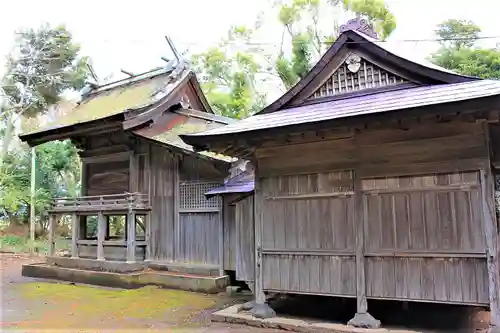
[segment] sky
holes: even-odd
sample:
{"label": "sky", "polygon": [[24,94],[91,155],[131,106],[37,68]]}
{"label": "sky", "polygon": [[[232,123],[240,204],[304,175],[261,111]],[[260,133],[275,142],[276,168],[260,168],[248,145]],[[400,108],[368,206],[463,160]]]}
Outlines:
{"label": "sky", "polygon": [[[202,50],[217,43],[226,33],[231,25],[252,25],[260,12],[265,11],[269,16],[270,0],[184,0],[180,1],[168,0],[158,1],[152,0],[130,1],[98,0],[75,1],[61,0],[22,0],[9,2],[8,15],[4,12],[0,21],[0,57],[4,58],[12,48],[14,32],[21,27],[35,27],[46,22],[53,24],[65,24],[82,47],[82,53],[91,57],[98,76],[103,77],[113,74],[115,79],[121,78],[120,68],[136,73],[142,72],[164,63],[159,56],[173,57],[163,36],[169,35],[179,50],[193,52]],[[435,39],[434,30],[437,24],[449,18],[472,20],[482,28],[482,36],[495,36],[496,38],[482,40],[483,46],[493,46],[500,41],[500,26],[497,21],[500,10],[500,0],[386,0],[390,10],[395,14],[398,26],[388,40],[404,51],[423,58],[438,47],[434,42],[410,42],[402,40]],[[273,22],[272,17],[266,17],[264,26],[258,41],[272,46],[280,43],[282,29]]]}

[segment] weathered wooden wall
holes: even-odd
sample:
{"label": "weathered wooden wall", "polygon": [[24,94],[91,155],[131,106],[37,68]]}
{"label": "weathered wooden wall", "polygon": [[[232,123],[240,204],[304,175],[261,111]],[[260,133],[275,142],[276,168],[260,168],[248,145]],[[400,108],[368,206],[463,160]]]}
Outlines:
{"label": "weathered wooden wall", "polygon": [[210,212],[205,213],[180,213],[180,240],[177,248],[176,257],[176,261],[187,262],[197,264],[209,264],[218,265],[218,244],[220,237],[218,233],[219,230],[218,225],[219,221],[218,217],[218,213]]}
{"label": "weathered wooden wall", "polygon": [[152,209],[151,214],[149,235],[151,259],[158,261],[169,261],[174,260],[175,239],[174,220],[174,192],[175,194],[174,180],[177,170],[177,160],[175,156],[169,153],[161,147],[156,145],[151,145],[150,150],[150,173],[151,177],[149,181],[150,188],[149,193]]}
{"label": "weathered wooden wall", "polygon": [[236,205],[230,205],[231,201],[231,196],[225,196],[222,198],[223,208],[223,240],[224,244],[223,248],[224,252],[224,269],[234,271],[236,270],[236,251],[237,253],[236,244],[237,244],[236,237]]}
{"label": "weathered wooden wall", "polygon": [[[362,130],[350,135],[320,138],[308,143],[271,144],[257,150],[258,170],[256,200],[261,201],[262,281],[264,290],[330,295],[355,296],[358,280],[356,274],[356,236],[361,231],[365,239],[358,262],[364,269],[366,278],[365,293],[368,298],[406,299],[453,303],[488,304],[488,276],[486,264],[486,247],[481,211],[481,194],[477,169],[488,166],[488,149],[483,125],[472,122],[455,122],[415,125],[408,129]],[[360,201],[357,205],[355,183],[360,183]]]}
{"label": "weathered wooden wall", "polygon": [[245,198],[237,202],[235,212],[236,236],[236,279],[242,281],[254,281],[255,263],[255,239],[254,208],[254,202],[253,195]]}

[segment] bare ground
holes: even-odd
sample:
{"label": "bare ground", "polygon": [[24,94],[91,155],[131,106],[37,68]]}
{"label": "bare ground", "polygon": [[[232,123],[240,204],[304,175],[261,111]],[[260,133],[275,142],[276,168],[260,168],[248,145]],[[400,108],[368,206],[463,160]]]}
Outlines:
{"label": "bare ground", "polygon": [[225,324],[210,323],[211,312],[233,302],[223,297],[145,287],[139,290],[124,290],[67,284],[23,277],[21,275],[22,264],[41,262],[42,258],[0,253],[0,280],[1,313],[0,324],[1,332],[114,332],[157,332],[222,333],[229,332],[270,333],[282,331]]}

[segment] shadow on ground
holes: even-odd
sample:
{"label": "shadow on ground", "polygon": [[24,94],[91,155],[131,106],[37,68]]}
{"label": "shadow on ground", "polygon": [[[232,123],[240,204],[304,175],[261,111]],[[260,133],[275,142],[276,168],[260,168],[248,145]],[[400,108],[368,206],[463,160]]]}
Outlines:
{"label": "shadow on ground", "polygon": [[[392,301],[371,300],[369,304],[369,312],[377,319],[381,321],[384,328],[390,328],[412,330],[423,332],[442,332],[467,333],[488,329],[489,314],[485,309],[476,307],[412,302],[407,303]],[[288,296],[280,298],[270,304],[279,316],[292,317],[309,321],[324,321],[345,324],[351,319],[356,311],[356,300],[331,297],[311,296],[300,295],[302,296]]]}

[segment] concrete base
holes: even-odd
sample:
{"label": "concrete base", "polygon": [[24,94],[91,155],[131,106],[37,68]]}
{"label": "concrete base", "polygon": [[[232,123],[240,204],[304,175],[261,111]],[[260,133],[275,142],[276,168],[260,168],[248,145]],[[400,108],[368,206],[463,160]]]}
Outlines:
{"label": "concrete base", "polygon": [[66,268],[80,269],[84,270],[101,271],[111,272],[118,273],[127,273],[140,271],[144,269],[144,262],[127,263],[122,261],[115,261],[79,258],[57,257],[46,257],[46,264]]}
{"label": "concrete base", "polygon": [[60,280],[88,284],[129,289],[136,288],[148,285],[154,285],[167,288],[207,293],[218,293],[224,291],[229,282],[229,276],[213,277],[199,276],[147,271],[124,273],[109,272],[68,268],[45,264],[31,264],[22,266],[22,276]]}
{"label": "concrete base", "polygon": [[264,303],[265,304],[254,303],[250,311],[249,312],[256,318],[266,319],[276,317],[276,313],[268,304]]}
{"label": "concrete base", "polygon": [[351,319],[348,323],[348,325],[360,328],[366,328],[375,329],[380,327],[381,323],[381,322],[368,313],[356,313],[353,319]]}
{"label": "concrete base", "polygon": [[214,265],[194,264],[189,263],[159,262],[151,261],[147,263],[147,267],[159,271],[165,271],[186,274],[190,274],[206,276],[211,276],[215,277],[220,276],[219,267]]}
{"label": "concrete base", "polygon": [[377,329],[368,329],[358,328],[346,325],[322,322],[310,322],[303,320],[290,318],[278,317],[263,319],[256,318],[253,316],[247,313],[240,312],[242,305],[235,305],[212,314],[211,319],[214,322],[222,322],[238,324],[243,324],[256,327],[276,329],[282,329],[288,331],[307,333],[386,333],[417,333],[416,331],[398,330],[393,330],[381,328]]}

